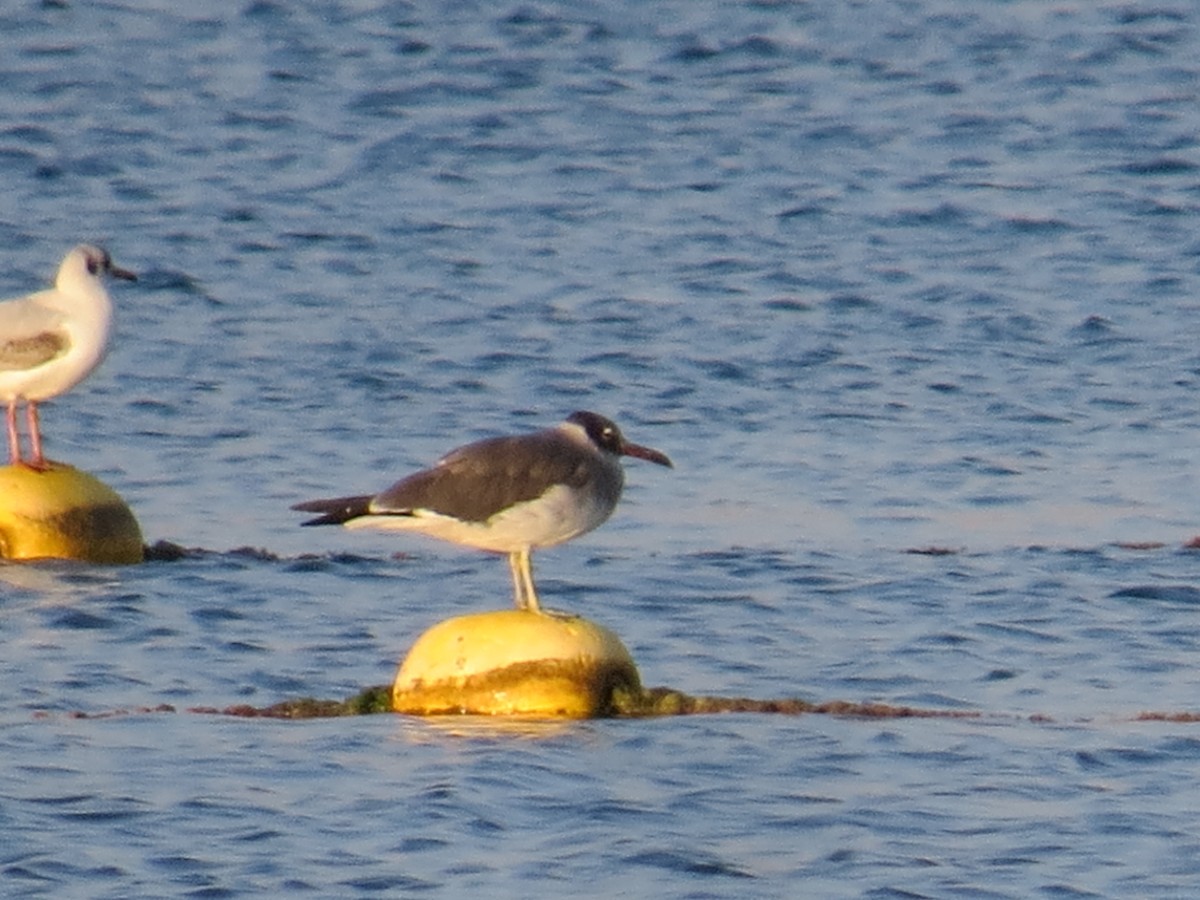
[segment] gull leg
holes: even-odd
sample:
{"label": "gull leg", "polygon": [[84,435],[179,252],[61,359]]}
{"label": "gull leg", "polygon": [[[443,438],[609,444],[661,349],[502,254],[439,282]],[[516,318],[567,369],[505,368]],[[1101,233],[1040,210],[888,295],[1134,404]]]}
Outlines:
{"label": "gull leg", "polygon": [[532,575],[531,554],[528,548],[518,552],[517,557],[520,574],[524,589],[525,601],[523,607],[531,612],[540,613],[540,604],[534,584]]}
{"label": "gull leg", "polygon": [[40,426],[37,403],[29,400],[26,406],[27,419],[32,452],[32,459],[28,465],[32,468],[42,470],[48,468],[43,455],[40,433]]}
{"label": "gull leg", "polygon": [[10,460],[10,464],[17,465],[21,463],[20,448],[16,417],[17,411],[17,399],[13,398],[7,405],[6,421]]}
{"label": "gull leg", "polygon": [[518,609],[534,612],[540,612],[540,606],[532,577],[530,553],[528,549],[511,552],[508,558],[513,579],[515,603]]}
{"label": "gull leg", "polygon": [[512,552],[508,554],[509,565],[513,581],[514,595],[514,603],[518,609],[526,609],[526,602],[523,593],[523,589],[522,578],[520,569],[519,552]]}

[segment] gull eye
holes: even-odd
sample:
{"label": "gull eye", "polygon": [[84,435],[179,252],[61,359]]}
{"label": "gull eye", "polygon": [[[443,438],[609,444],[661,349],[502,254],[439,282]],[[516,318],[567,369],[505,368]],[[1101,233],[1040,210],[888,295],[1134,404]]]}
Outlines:
{"label": "gull eye", "polygon": [[100,270],[100,261],[90,254],[87,258],[87,268],[89,273],[93,275],[99,274]]}

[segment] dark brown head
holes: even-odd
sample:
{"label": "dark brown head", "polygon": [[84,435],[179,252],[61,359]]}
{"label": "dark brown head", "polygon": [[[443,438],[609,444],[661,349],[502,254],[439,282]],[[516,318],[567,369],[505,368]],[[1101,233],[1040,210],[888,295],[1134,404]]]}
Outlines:
{"label": "dark brown head", "polygon": [[668,467],[673,467],[671,460],[664,454],[657,450],[627,441],[616,424],[603,416],[589,411],[578,411],[571,414],[566,421],[580,426],[584,431],[591,442],[601,451],[617,456],[629,456],[638,458]]}

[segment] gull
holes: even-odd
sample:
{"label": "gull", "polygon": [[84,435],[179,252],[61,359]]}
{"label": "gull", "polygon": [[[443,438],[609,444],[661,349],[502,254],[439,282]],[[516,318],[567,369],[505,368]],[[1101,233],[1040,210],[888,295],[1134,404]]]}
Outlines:
{"label": "gull", "polygon": [[612,515],[623,490],[624,471],[619,458],[627,455],[672,468],[671,460],[659,451],[626,441],[616,423],[594,412],[577,411],[555,427],[533,433],[485,439],[454,449],[430,468],[411,474],[378,494],[315,500],[294,505],[292,509],[322,514],[302,525],[341,525],[353,529],[366,528],[417,532],[467,547],[508,554],[517,609],[541,612],[532,574],[531,550],[560,544],[596,528]]}
{"label": "gull", "polygon": [[[106,354],[112,318],[112,305],[101,279],[104,274],[136,282],[135,274],[115,266],[106,250],[84,243],[72,249],[61,262],[53,288],[0,302],[0,398],[7,406],[6,420],[10,462],[37,470],[50,468],[43,454],[37,404],[70,390],[94,370]],[[22,458],[17,425],[17,405],[24,400],[32,456],[27,460]]]}

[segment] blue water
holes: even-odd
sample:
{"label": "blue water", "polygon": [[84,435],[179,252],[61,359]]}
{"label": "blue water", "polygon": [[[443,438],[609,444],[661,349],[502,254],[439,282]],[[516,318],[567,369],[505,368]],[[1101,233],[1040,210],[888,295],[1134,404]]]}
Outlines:
{"label": "blue water", "polygon": [[[117,569],[61,564],[0,567],[0,894],[63,897],[302,895],[741,897],[1187,897],[1200,878],[1200,724],[1137,721],[1138,713],[1197,710],[1200,603],[1200,482],[1194,477],[1200,388],[1200,12],[1190,4],[993,2],[497,4],[22,2],[0,10],[0,295],[43,285],[71,244],[97,239],[143,280],[115,286],[118,338],[103,368],[43,413],[48,454],[95,472],[128,500],[148,537],[198,549],[188,559]],[[297,722],[242,720],[190,710],[349,694],[389,681],[414,638],[443,617],[510,603],[503,561],[419,539],[298,528],[291,502],[377,488],[472,438],[548,426],[577,408],[597,409],[676,460],[675,472],[630,461],[625,501],[603,529],[535,559],[544,602],[591,616],[621,634],[648,683],[713,695],[883,702],[981,717],[895,720],[741,715],[540,725],[375,717]]]}

